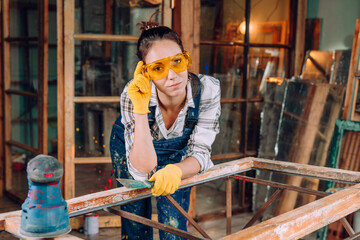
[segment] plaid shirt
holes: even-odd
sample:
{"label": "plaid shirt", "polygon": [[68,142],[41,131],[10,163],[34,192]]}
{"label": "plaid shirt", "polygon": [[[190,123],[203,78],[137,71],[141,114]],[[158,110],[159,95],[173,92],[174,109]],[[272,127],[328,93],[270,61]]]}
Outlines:
{"label": "plaid shirt", "polygon": [[[202,88],[200,101],[198,121],[188,142],[188,149],[182,160],[193,156],[199,163],[201,167],[201,172],[206,171],[214,165],[210,158],[211,154],[211,146],[214,141],[216,136],[219,131],[219,124],[218,120],[221,112],[220,97],[220,84],[219,80],[209,76],[197,74],[201,82]],[[169,139],[182,136],[183,132],[186,115],[189,106],[195,107],[192,94],[191,84],[188,80],[187,89],[186,102],[174,123],[169,130],[166,129],[158,103],[155,86],[151,81],[151,96],[149,106],[156,106],[155,115],[155,121],[151,129],[152,140]],[[128,83],[125,87],[121,95],[120,102],[121,108],[122,122],[125,128],[124,134],[126,151],[127,163],[130,174],[137,180],[143,180],[148,179],[148,175],[137,171],[131,164],[129,160],[129,154],[133,143],[135,123],[133,113],[133,106],[126,90]]]}

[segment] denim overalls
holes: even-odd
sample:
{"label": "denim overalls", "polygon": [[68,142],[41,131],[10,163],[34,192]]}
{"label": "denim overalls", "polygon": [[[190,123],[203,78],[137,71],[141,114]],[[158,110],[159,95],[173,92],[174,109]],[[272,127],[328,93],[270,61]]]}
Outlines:
{"label": "denim overalls", "polygon": [[[157,170],[162,168],[169,164],[179,163],[188,149],[187,145],[194,128],[197,123],[201,92],[201,86],[199,78],[195,74],[189,73],[189,78],[191,82],[193,97],[195,108],[189,107],[186,118],[183,135],[175,138],[152,141],[157,155],[158,166]],[[113,125],[110,141],[110,149],[113,167],[116,178],[120,177],[133,179],[129,172],[127,167],[124,134],[124,126],[121,122],[121,114]],[[158,216],[158,221],[176,228],[187,231],[186,220],[163,196],[156,197]],[[124,218],[122,218],[122,239],[143,239],[141,240],[153,239],[153,228]],[[151,219],[152,208],[151,203],[151,198],[141,200],[123,205],[121,205],[121,209],[149,219]],[[172,196],[187,213],[189,206],[190,188],[177,190]],[[161,239],[184,239],[180,237],[160,230],[159,233]],[[149,108],[150,112],[148,115],[150,130],[155,120],[155,106]],[[119,182],[118,187],[122,186]]]}

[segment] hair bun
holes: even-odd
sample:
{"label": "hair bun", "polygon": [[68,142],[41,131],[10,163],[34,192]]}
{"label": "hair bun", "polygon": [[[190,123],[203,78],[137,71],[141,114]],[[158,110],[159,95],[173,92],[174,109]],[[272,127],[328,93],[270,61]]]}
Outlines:
{"label": "hair bun", "polygon": [[154,28],[159,27],[159,23],[157,22],[152,21],[152,17],[158,13],[162,12],[159,10],[158,10],[154,12],[151,16],[149,20],[150,21],[142,21],[136,25],[140,25],[140,29],[141,31],[148,30]]}

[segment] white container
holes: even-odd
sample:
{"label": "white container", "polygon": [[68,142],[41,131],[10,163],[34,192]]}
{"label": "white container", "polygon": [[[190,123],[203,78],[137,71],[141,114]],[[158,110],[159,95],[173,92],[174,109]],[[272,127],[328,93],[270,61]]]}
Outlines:
{"label": "white container", "polygon": [[84,227],[84,231],[85,235],[93,235],[98,234],[99,231],[98,220],[99,215],[94,213],[88,213],[90,214],[85,214]]}

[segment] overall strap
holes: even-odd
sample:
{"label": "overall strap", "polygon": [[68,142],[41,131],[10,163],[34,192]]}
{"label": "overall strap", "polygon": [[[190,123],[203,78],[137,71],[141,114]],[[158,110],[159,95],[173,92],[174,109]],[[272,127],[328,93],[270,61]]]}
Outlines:
{"label": "overall strap", "polygon": [[191,107],[188,108],[184,130],[187,128],[193,130],[198,121],[199,109],[201,94],[201,83],[199,78],[193,73],[189,73],[189,77],[191,82],[193,99],[195,106],[195,108]]}

